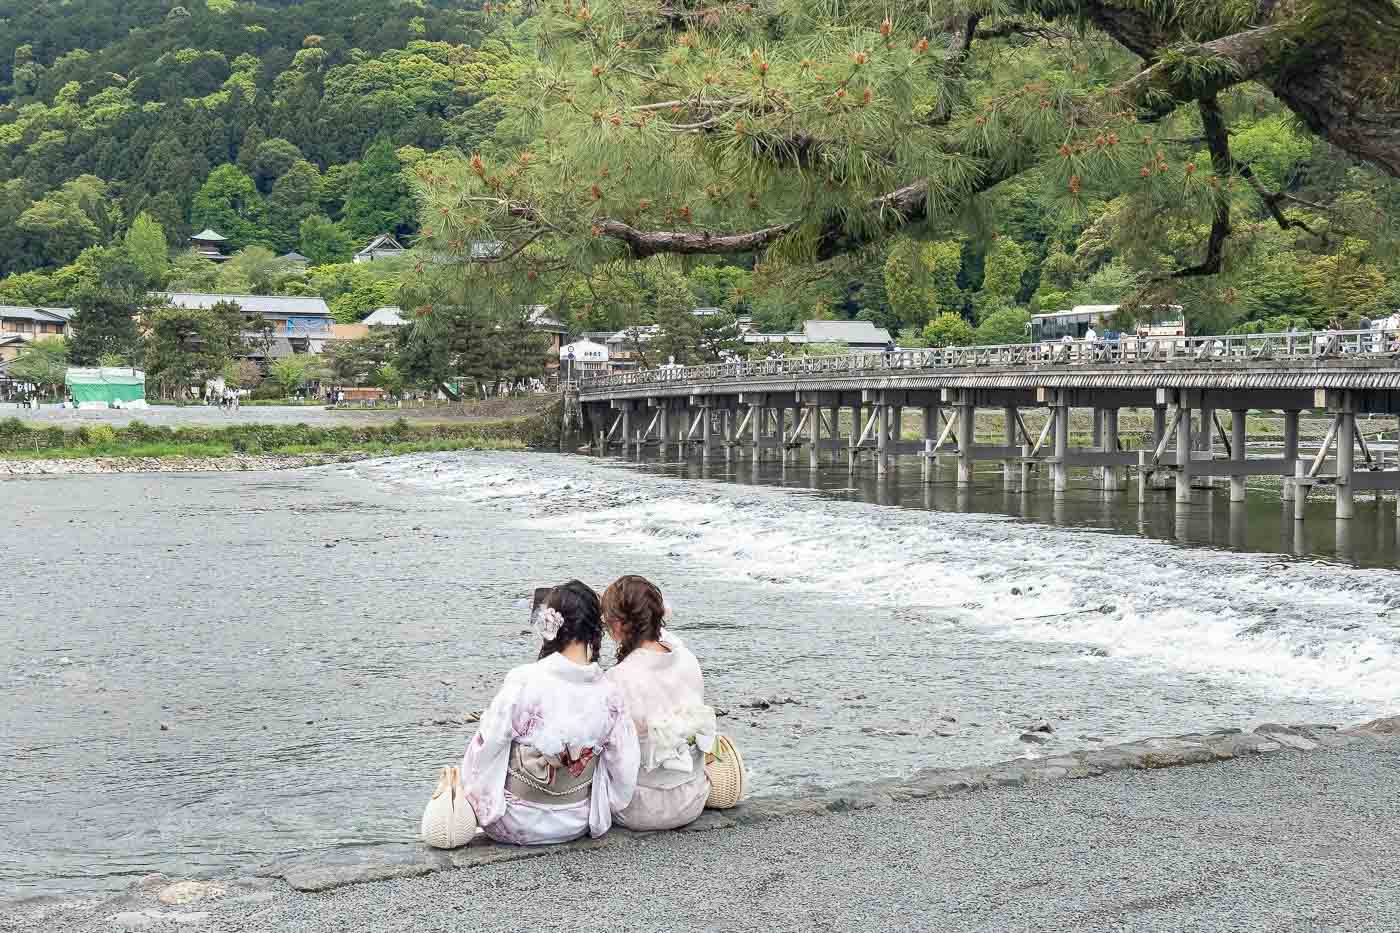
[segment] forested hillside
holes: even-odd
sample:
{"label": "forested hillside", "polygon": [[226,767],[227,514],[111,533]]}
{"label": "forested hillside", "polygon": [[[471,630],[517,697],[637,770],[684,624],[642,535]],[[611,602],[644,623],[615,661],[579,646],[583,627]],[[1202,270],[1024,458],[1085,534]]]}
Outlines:
{"label": "forested hillside", "polygon": [[186,6],[158,0],[83,0],[79,2],[6,2],[0,14],[0,275],[65,265],[87,247],[107,243],[143,212],[159,223],[172,245],[184,244],[191,231],[214,225],[236,248],[259,243],[279,253],[307,246],[322,260],[346,258],[347,242],[314,222],[312,242],[304,244],[302,226],[310,218],[327,218],[357,246],[380,232],[410,233],[414,225],[413,203],[399,177],[402,157],[449,145],[472,151],[495,120],[476,106],[491,71],[490,57],[474,54],[482,38],[482,16],[456,3],[317,0],[297,3],[194,0]]}

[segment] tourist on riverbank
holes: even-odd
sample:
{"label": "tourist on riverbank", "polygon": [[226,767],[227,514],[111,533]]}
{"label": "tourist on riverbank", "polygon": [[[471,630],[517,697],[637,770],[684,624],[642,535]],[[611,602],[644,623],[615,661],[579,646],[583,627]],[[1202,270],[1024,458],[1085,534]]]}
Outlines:
{"label": "tourist on riverbank", "polygon": [[697,659],[678,637],[664,627],[666,608],[659,588],[641,576],[623,576],[606,589],[602,602],[604,620],[618,646],[618,664],[609,670],[606,677],[622,689],[639,738],[642,760],[632,801],[615,815],[621,825],[633,830],[674,829],[694,821],[703,811],[710,789],[704,765],[704,753],[712,749],[716,732],[715,710],[704,704],[703,676]]}
{"label": "tourist on riverbank", "polygon": [[513,669],[483,716],[462,760],[463,785],[480,825],[493,840],[522,845],[561,843],[589,834],[599,837],[611,827],[613,811],[625,809],[632,798],[640,761],[637,736],[621,690],[605,678],[597,663],[603,634],[599,597],[592,589],[577,580],[552,589],[532,615],[535,629],[542,642],[538,661]]}

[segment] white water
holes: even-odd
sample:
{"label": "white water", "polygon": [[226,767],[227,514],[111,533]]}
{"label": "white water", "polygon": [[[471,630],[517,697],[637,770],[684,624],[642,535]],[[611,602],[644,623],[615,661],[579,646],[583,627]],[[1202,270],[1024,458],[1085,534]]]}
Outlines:
{"label": "white water", "polygon": [[366,467],[379,481],[403,484],[506,512],[507,520],[570,539],[672,556],[718,580],[749,580],[784,590],[818,592],[841,600],[853,610],[954,624],[986,638],[1081,646],[1150,677],[1153,672],[1204,675],[1284,699],[1386,714],[1400,708],[1400,574],[1310,561],[1181,547],[1154,540],[1030,524],[999,516],[913,511],[777,489],[683,480],[653,475],[602,461],[524,455],[393,461]]}

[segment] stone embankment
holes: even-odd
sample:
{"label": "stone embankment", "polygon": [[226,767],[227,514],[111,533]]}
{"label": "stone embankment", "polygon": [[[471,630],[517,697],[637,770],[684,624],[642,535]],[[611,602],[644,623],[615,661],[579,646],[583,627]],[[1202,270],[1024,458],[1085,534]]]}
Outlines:
{"label": "stone embankment", "polygon": [[[954,796],[991,788],[1095,777],[1116,771],[1158,769],[1282,752],[1344,747],[1374,741],[1400,741],[1400,715],[1347,729],[1328,725],[1262,725],[1250,732],[1233,729],[1146,740],[1042,758],[1019,758],[989,765],[949,769],[927,768],[900,780],[838,787],[812,796],[757,798],[729,811],[708,810],[681,832],[704,832],[810,814],[870,809],[904,801]],[[477,842],[454,851],[431,850],[416,842],[300,855],[264,867],[259,874],[281,879],[298,891],[323,891],[350,884],[414,876],[534,857],[548,852],[550,847],[522,848],[492,843],[480,836]],[[580,840],[568,846],[580,849],[622,844],[635,835],[616,828],[603,838]]]}
{"label": "stone embankment", "polygon": [[[1345,729],[1326,725],[1263,725],[1250,732],[1230,729],[1139,741],[1044,758],[1022,758],[979,767],[922,770],[900,780],[848,786],[813,795],[754,799],[729,812],[710,811],[680,832],[749,831],[759,825],[787,821],[796,828],[813,818],[832,820],[835,814],[869,810],[868,822],[885,820],[877,811],[897,812],[921,800],[957,798],[972,802],[977,792],[1044,794],[1056,786],[1067,788],[1076,780],[1099,777],[1112,783],[1117,773],[1239,760],[1232,769],[1262,756],[1281,763],[1283,754],[1307,755],[1309,763],[1340,754],[1393,756],[1400,748],[1400,715]],[[267,865],[245,877],[198,881],[173,879],[160,874],[144,877],[121,896],[79,905],[49,901],[25,905],[12,915],[17,930],[88,929],[117,932],[197,929],[206,926],[222,929],[255,929],[244,922],[304,895],[291,892],[321,892],[365,882],[388,881],[582,851],[636,846],[642,837],[616,828],[606,836],[559,846],[520,848],[479,841],[452,852],[431,850],[412,840],[393,845],[354,847],[299,855]],[[1211,793],[1227,793],[1217,785],[1229,775],[1218,774]],[[1296,781],[1278,791],[1282,797],[1291,793]],[[1298,761],[1299,776],[1313,765]],[[996,810],[998,797],[988,797],[988,808]],[[1274,804],[1261,798],[1256,805],[1266,809]],[[471,881],[452,889],[471,891]],[[1186,806],[1193,806],[1191,794],[1185,794]],[[639,847],[637,859],[648,857]]]}
{"label": "stone embankment", "polygon": [[360,453],[329,455],[231,455],[219,457],[166,457],[59,458],[51,459],[0,460],[0,476],[85,475],[89,474],[225,472],[285,470],[365,459],[373,455]]}

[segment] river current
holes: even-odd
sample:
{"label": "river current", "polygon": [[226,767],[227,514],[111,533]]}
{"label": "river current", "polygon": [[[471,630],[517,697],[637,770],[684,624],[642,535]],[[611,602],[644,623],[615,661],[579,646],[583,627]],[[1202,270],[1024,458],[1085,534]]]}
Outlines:
{"label": "river current", "polygon": [[[756,794],[791,794],[803,789],[1205,728],[1277,721],[1351,722],[1400,710],[1400,582],[1391,505],[1356,519],[1341,541],[1321,510],[1299,535],[1267,492],[1236,508],[1207,494],[1179,517],[1160,496],[1140,510],[1131,492],[1110,499],[1080,488],[1064,500],[918,483],[917,466],[884,483],[787,465],[636,464],[534,453],[468,453],[418,456],[282,474],[61,477],[0,483],[13,523],[3,549],[0,685],[6,699],[0,753],[0,899],[121,887],[150,870],[178,876],[245,871],[288,852],[412,839],[435,769],[456,759],[472,731],[464,714],[485,707],[504,672],[533,654],[524,599],[533,587],[576,576],[598,586],[627,571],[654,578],[674,608],[674,626],[703,660],[709,697],[752,766]],[[1038,719],[1054,726],[1048,744],[1027,744],[1020,735]]]}

